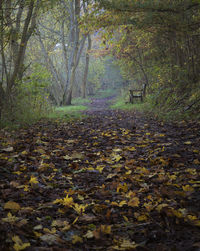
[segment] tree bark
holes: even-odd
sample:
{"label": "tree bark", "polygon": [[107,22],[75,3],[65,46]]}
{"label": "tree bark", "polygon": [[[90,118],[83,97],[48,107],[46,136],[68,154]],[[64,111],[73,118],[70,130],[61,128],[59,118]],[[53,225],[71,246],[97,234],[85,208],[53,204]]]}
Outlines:
{"label": "tree bark", "polygon": [[89,51],[90,51],[92,46],[92,42],[90,34],[88,34],[88,47],[86,52],[86,56],[85,69],[83,78],[82,89],[82,98],[86,98],[86,91],[87,79],[89,67],[89,63],[90,59]]}
{"label": "tree bark", "polygon": [[[72,63],[68,71],[68,80],[66,83],[66,84],[63,97],[63,105],[71,105],[72,98],[73,86],[74,85],[76,69],[79,62],[80,55],[82,51],[79,50],[79,42],[80,32],[79,28],[78,19],[80,16],[80,0],[74,0],[74,37],[72,37],[73,45],[71,57],[72,57]],[[69,20],[71,21],[71,25],[72,27],[73,20]]]}

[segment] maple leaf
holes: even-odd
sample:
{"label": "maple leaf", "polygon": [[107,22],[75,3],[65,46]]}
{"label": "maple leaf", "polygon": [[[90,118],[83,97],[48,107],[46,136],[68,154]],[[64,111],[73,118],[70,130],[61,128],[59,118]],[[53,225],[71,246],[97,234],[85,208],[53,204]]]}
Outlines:
{"label": "maple leaf", "polygon": [[38,184],[39,183],[36,177],[32,176],[31,177],[29,181],[29,182],[31,185]]}
{"label": "maple leaf", "polygon": [[65,198],[61,201],[61,204],[65,206],[70,207],[74,204],[73,199],[73,198],[68,196],[68,193]]}
{"label": "maple leaf", "polygon": [[23,250],[30,246],[30,243],[23,243],[21,239],[20,240],[19,236],[16,236],[16,235],[12,237],[13,242],[15,243],[13,247],[14,249],[14,250],[18,251]]}
{"label": "maple leaf", "polygon": [[106,166],[100,165],[96,167],[96,171],[97,169],[101,174],[102,172],[105,167]]}
{"label": "maple leaf", "polygon": [[13,224],[19,219],[19,218],[13,215],[9,212],[7,215],[7,218],[2,218],[2,221],[7,222]]}
{"label": "maple leaf", "polygon": [[80,205],[76,203],[75,203],[73,207],[74,210],[80,215],[81,215],[86,211],[84,210],[88,207],[87,203],[86,205]]}

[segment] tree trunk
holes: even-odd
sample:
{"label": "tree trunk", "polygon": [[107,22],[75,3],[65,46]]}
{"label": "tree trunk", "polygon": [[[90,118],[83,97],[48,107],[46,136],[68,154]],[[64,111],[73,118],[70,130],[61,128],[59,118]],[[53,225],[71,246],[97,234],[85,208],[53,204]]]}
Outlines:
{"label": "tree trunk", "polygon": [[[69,67],[68,72],[68,80],[65,87],[63,98],[63,105],[71,105],[72,96],[73,88],[75,77],[76,70],[79,60],[79,53],[81,53],[79,49],[79,42],[80,32],[79,28],[78,19],[80,16],[80,0],[73,0],[75,1],[74,16],[74,36],[72,39],[73,43],[73,47],[72,51],[73,59],[71,67]],[[70,21],[73,22],[73,20]]]}
{"label": "tree trunk", "polygon": [[92,42],[90,34],[88,34],[88,47],[86,53],[86,58],[85,69],[83,78],[82,89],[82,97],[85,98],[86,98],[86,89],[87,79],[89,67],[89,63],[90,59],[89,51],[90,51],[92,46]]}
{"label": "tree trunk", "polygon": [[[31,21],[33,17],[33,13],[35,2],[34,0],[31,0],[28,7],[28,10],[24,25],[23,29],[22,36],[18,52],[16,59],[14,63],[14,69],[12,74],[8,83],[7,90],[6,95],[7,93],[7,97],[9,97],[11,90],[14,85],[17,78],[20,77],[21,79],[23,72],[23,67],[24,57],[28,41],[33,31],[34,27],[31,28],[33,29],[28,29],[32,27],[30,27]],[[36,10],[34,17],[35,18],[36,18],[37,12]],[[37,1],[36,6],[38,6],[39,1]],[[35,25],[35,19],[34,22],[33,21],[32,25]]]}

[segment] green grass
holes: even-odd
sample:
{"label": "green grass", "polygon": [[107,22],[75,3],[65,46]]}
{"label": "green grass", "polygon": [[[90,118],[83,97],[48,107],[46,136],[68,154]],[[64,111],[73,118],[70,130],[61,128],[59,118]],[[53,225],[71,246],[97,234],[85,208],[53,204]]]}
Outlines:
{"label": "green grass", "polygon": [[129,110],[141,110],[141,111],[146,109],[146,103],[142,103],[139,101],[135,101],[135,103],[134,104],[126,103],[126,102],[125,98],[121,97],[118,97],[113,103],[110,107],[113,109]]}
{"label": "green grass", "polygon": [[113,96],[118,94],[118,91],[115,89],[107,89],[105,90],[100,90],[92,97],[97,98],[105,98]]}
{"label": "green grass", "polygon": [[88,99],[77,98],[72,100],[72,105],[69,106],[55,107],[53,112],[48,115],[48,118],[53,119],[59,119],[68,121],[69,120],[80,119],[85,116],[81,112],[87,110],[87,103],[88,103],[91,101]]}
{"label": "green grass", "polygon": [[90,99],[84,99],[80,97],[79,98],[75,98],[72,100],[72,104],[77,106],[78,105],[85,105],[91,102]]}

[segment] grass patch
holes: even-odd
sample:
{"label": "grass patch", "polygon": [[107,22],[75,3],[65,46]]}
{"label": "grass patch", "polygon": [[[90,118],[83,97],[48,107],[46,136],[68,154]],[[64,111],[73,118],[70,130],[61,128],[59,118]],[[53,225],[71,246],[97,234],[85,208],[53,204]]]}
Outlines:
{"label": "grass patch", "polygon": [[107,89],[105,90],[100,90],[92,97],[97,98],[105,98],[114,96],[118,94],[118,91],[115,89]]}
{"label": "grass patch", "polygon": [[73,99],[72,103],[73,104],[69,106],[55,107],[53,112],[47,116],[49,117],[47,118],[54,119],[59,119],[67,121],[69,120],[80,119],[86,115],[81,114],[83,113],[81,112],[87,110],[87,108],[86,104],[90,102],[90,100],[89,99],[75,98],[77,99]]}
{"label": "grass patch", "polygon": [[136,99],[134,104],[126,103],[126,99],[123,97],[118,97],[118,98],[114,100],[113,104],[109,107],[113,109],[128,110],[135,110],[144,113],[146,117],[153,118],[160,121],[167,122],[174,122],[183,120],[188,121],[192,119],[194,120],[198,120],[200,119],[200,115],[195,115],[197,114],[192,115],[190,111],[188,112],[184,112],[180,109],[182,108],[177,109],[173,109],[169,107],[166,109],[165,107],[161,107],[153,105],[151,101],[151,97],[146,97],[146,102],[142,103],[138,100],[137,101]]}
{"label": "grass patch", "polygon": [[91,102],[90,99],[84,99],[80,97],[76,98],[75,97],[72,101],[72,105],[78,106],[79,105],[86,105]]}
{"label": "grass patch", "polygon": [[139,101],[135,101],[135,103],[134,104],[128,103],[126,103],[125,99],[122,97],[118,97],[113,103],[113,104],[109,107],[113,109],[130,110],[135,110],[133,109],[141,111],[146,110],[147,106],[147,104],[146,103],[142,103]]}

